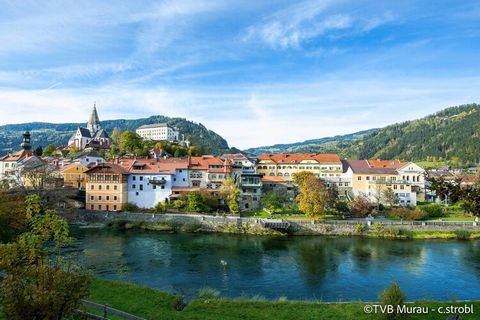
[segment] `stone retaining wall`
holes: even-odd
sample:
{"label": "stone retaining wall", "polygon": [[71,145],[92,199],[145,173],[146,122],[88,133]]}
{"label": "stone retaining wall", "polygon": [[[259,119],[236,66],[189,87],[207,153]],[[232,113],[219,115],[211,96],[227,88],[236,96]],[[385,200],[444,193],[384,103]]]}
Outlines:
{"label": "stone retaining wall", "polygon": [[[117,212],[103,212],[83,210],[78,210],[74,216],[67,217],[68,220],[78,223],[104,223],[117,220],[127,220],[133,222],[162,223],[181,225],[197,225],[207,231],[218,231],[224,228],[235,228],[252,229],[256,230],[263,229],[260,218],[243,218],[236,216],[216,216],[193,214],[189,214],[167,213],[163,214],[141,213]],[[330,235],[340,235],[353,234],[357,232],[356,228],[358,224],[364,224],[368,230],[375,223],[380,223],[386,228],[390,227],[415,231],[452,231],[459,230],[480,231],[479,223],[469,222],[413,221],[372,221],[360,220],[356,221],[348,220],[336,220],[316,222],[311,220],[302,220],[293,219],[287,220],[290,224],[289,233],[299,235],[317,234]]]}

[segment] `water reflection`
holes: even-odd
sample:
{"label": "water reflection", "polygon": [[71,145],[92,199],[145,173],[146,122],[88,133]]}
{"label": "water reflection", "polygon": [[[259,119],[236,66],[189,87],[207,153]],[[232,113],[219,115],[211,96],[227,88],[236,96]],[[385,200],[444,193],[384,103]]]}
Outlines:
{"label": "water reflection", "polygon": [[106,278],[127,280],[151,287],[172,291],[190,297],[194,296],[199,288],[206,286],[218,289],[224,296],[259,295],[271,298],[286,296],[290,299],[357,300],[377,300],[378,293],[393,280],[398,281],[410,300],[428,298],[448,300],[453,294],[459,299],[480,298],[480,241],[397,241],[381,239],[306,237],[263,237],[214,234],[168,234],[149,232],[120,232],[98,229],[74,229],[74,235],[78,240],[78,247],[81,261],[96,274]]}

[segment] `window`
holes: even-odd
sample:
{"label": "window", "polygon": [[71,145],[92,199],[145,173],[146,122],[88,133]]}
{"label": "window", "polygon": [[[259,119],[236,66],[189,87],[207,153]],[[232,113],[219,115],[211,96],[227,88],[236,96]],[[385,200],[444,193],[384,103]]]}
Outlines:
{"label": "window", "polygon": [[93,203],[90,207],[91,210],[94,210],[94,206]]}
{"label": "window", "polygon": [[139,180],[142,181],[143,181],[143,176],[140,176]]}
{"label": "window", "polygon": [[153,189],[156,189],[156,185],[153,185]]}
{"label": "window", "polygon": [[117,205],[114,205],[113,208],[115,210],[117,210]]}
{"label": "window", "polygon": [[165,186],[163,185],[162,184],[161,189],[165,189]]}
{"label": "window", "polygon": [[136,192],[136,196],[140,195],[139,194],[139,192]]}
{"label": "window", "polygon": [[102,210],[102,205],[98,205],[98,209],[101,210]]}
{"label": "window", "polygon": [[102,190],[102,185],[99,185],[98,188],[98,190]]}
{"label": "window", "polygon": [[117,196],[114,196],[113,200],[114,198],[114,201],[117,201]]}
{"label": "window", "polygon": [[143,191],[143,185],[139,185],[140,192],[141,191]]}
{"label": "window", "polygon": [[136,176],[132,176],[132,180],[135,181],[136,181]]}
{"label": "window", "polygon": [[98,181],[103,181],[103,176],[102,175],[98,175],[97,178]]}
{"label": "window", "polygon": [[359,180],[357,181],[359,181],[363,180],[362,179],[361,175],[360,177],[359,175],[357,179]]}
{"label": "window", "polygon": [[115,184],[114,189],[115,190],[119,189],[118,188]]}
{"label": "window", "polygon": [[110,190],[110,185],[106,185],[106,190]]}
{"label": "window", "polygon": [[132,186],[132,189],[136,189],[136,185],[134,183]]}
{"label": "window", "polygon": [[90,200],[93,201],[94,201],[94,196],[90,196]]}
{"label": "window", "polygon": [[111,180],[111,176],[110,175],[106,175],[105,177],[105,181],[110,181]]}
{"label": "window", "polygon": [[94,190],[94,185],[91,185],[91,190]]}
{"label": "window", "polygon": [[102,201],[102,196],[98,196],[98,200],[101,201]]}
{"label": "window", "polygon": [[110,200],[110,196],[106,196],[106,201],[109,201]]}
{"label": "window", "polygon": [[369,181],[370,180],[370,176],[366,176],[366,180]]}

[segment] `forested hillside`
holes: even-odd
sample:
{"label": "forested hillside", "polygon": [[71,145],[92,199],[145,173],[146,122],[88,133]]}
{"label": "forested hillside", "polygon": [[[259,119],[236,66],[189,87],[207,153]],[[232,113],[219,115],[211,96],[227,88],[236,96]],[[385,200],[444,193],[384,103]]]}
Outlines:
{"label": "forested hillside", "polygon": [[480,104],[470,104],[448,108],[435,114],[416,120],[395,124],[379,129],[374,129],[346,135],[305,141],[298,143],[247,149],[250,154],[276,153],[315,152],[330,152],[339,153],[342,158],[363,159],[373,158],[390,159],[400,159],[427,162],[431,164],[449,164],[460,167],[476,165],[480,162]]}
{"label": "forested hillside", "polygon": [[258,147],[245,150],[248,154],[255,155],[265,154],[286,153],[336,153],[340,150],[342,150],[351,145],[353,141],[358,140],[371,133],[379,129],[371,129],[351,134],[307,140],[302,142],[287,144],[278,144],[270,146]]}
{"label": "forested hillside", "polygon": [[[172,126],[177,127],[194,145],[202,147],[205,152],[217,154],[230,151],[227,141],[219,135],[201,124],[195,123],[182,118],[172,118],[161,116],[151,116],[153,117],[131,120],[112,120],[102,121],[102,126],[110,135],[116,126],[122,131],[127,130],[134,130],[142,125],[165,122]],[[66,145],[69,139],[78,126],[85,126],[85,123],[66,123],[58,124],[33,122],[35,123],[16,124],[0,126],[0,155],[11,150],[17,150],[21,142],[23,131],[28,130],[32,133],[32,142],[35,147],[40,146],[44,147],[49,144],[60,145]],[[231,150],[236,152],[236,149]]]}
{"label": "forested hillside", "polygon": [[342,155],[357,158],[374,158],[391,159],[395,158],[419,161],[424,160],[433,162],[447,160],[452,164],[458,166],[465,166],[478,164],[480,156],[480,104],[471,104],[449,108],[430,116],[420,119],[392,125],[374,132],[355,142],[340,152]]}

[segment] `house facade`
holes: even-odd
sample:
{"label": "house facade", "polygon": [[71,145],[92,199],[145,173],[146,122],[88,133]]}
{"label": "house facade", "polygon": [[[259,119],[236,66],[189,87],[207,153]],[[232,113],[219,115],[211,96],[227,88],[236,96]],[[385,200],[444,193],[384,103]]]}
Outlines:
{"label": "house facade", "polygon": [[86,175],[85,173],[89,168],[80,163],[73,163],[67,165],[60,168],[60,171],[63,177],[64,181],[64,186],[66,187],[75,188],[81,190],[85,190],[86,186]]}
{"label": "house facade", "polygon": [[334,154],[314,154],[301,153],[297,154],[272,154],[262,155],[258,157],[257,172],[266,176],[275,176],[284,178],[289,181],[293,180],[293,174],[303,171],[307,171],[312,172],[315,176],[324,180],[334,179],[340,177],[342,173],[342,163],[338,155]]}
{"label": "house facade", "polygon": [[384,194],[388,190],[392,190],[397,197],[399,205],[411,205],[415,206],[417,202],[417,187],[421,188],[424,179],[418,176],[418,172],[422,169],[415,164],[410,162],[402,162],[398,160],[344,160],[346,171],[342,176],[346,178],[351,177],[352,192],[354,196],[363,195],[373,202],[387,203]]}
{"label": "house facade", "polygon": [[128,171],[118,164],[108,163],[102,163],[92,167],[85,172],[86,176],[86,209],[97,211],[122,211],[128,200]]}

